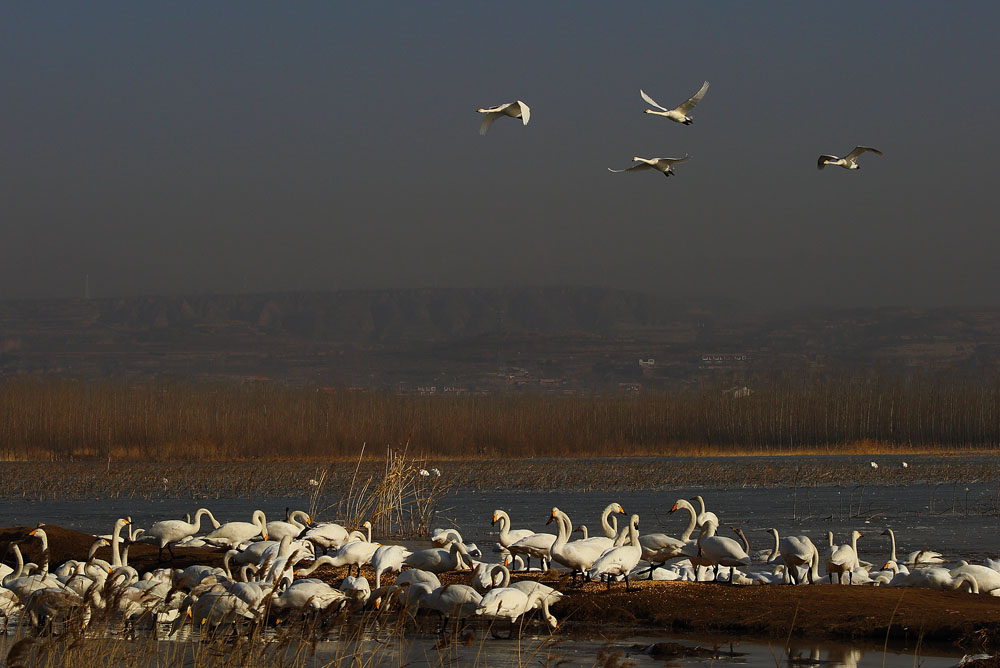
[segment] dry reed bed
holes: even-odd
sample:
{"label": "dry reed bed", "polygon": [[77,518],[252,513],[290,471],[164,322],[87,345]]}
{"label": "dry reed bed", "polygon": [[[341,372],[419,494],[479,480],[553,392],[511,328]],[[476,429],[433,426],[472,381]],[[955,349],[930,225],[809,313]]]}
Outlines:
{"label": "dry reed bed", "polygon": [[[992,482],[1000,480],[1000,462],[994,457],[923,457],[909,458],[910,468],[902,469],[897,460],[882,459],[883,465],[873,471],[866,458],[818,457],[736,458],[663,458],[500,460],[438,461],[426,465],[440,467],[443,476],[424,478],[428,485],[446,485],[449,490],[635,491],[689,489],[693,487],[773,487],[891,485]],[[325,475],[319,498],[313,499],[313,508],[329,508],[358,495],[350,493],[357,480],[382,480],[386,472],[385,461],[343,462],[324,467],[311,463],[289,462],[285,463],[211,462],[174,464],[162,462],[75,462],[0,462],[0,500],[18,500],[165,498],[201,499],[222,498],[309,498],[318,489],[309,480],[319,481]],[[408,484],[415,492],[424,493],[430,490]],[[358,514],[342,508],[338,515]]]}
{"label": "dry reed bed", "polygon": [[884,377],[874,373],[855,377],[796,379],[779,379],[755,386],[750,396],[734,397],[721,386],[629,396],[560,396],[540,395],[423,397],[407,395],[329,391],[264,383],[238,385],[196,385],[177,383],[86,382],[61,379],[14,379],[0,383],[0,457],[9,460],[89,458],[146,460],[329,459],[356,456],[363,444],[411,444],[414,451],[439,457],[504,455],[510,457],[622,454],[683,454],[702,447],[735,454],[786,451],[863,443],[889,451],[919,448],[994,448],[1000,445],[1000,376],[966,379]]}

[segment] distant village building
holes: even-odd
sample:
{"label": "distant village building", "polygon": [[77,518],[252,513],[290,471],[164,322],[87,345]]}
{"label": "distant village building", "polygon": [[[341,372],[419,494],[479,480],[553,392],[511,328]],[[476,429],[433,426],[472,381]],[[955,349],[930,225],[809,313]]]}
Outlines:
{"label": "distant village building", "polygon": [[711,354],[702,354],[699,367],[703,369],[720,368],[725,368],[744,365],[750,361],[750,356],[745,353],[715,353]]}
{"label": "distant village building", "polygon": [[639,367],[642,369],[650,369],[655,368],[655,358],[650,358],[645,360],[640,358],[638,361]]}
{"label": "distant village building", "polygon": [[734,386],[727,390],[726,393],[735,398],[741,398],[750,396],[752,394],[752,390],[746,386]]}

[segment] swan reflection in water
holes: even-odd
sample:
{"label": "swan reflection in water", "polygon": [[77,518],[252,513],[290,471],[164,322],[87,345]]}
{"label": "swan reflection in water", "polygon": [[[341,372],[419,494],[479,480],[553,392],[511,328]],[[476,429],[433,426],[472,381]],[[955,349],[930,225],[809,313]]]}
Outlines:
{"label": "swan reflection in water", "polygon": [[794,645],[788,646],[787,655],[787,664],[791,666],[821,666],[825,668],[857,668],[863,655],[862,650],[858,648],[845,645],[832,645],[825,648],[825,658],[821,658],[824,652],[820,646],[806,644]]}

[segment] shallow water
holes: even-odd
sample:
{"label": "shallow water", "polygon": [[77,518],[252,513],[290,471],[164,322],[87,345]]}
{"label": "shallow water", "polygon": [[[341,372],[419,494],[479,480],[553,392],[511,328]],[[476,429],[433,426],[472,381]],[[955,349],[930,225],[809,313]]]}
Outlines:
{"label": "shallow water", "polygon": [[[435,526],[459,528],[467,542],[477,542],[487,555],[497,536],[489,521],[495,508],[507,510],[515,528],[554,531],[546,522],[554,505],[568,512],[575,523],[586,523],[593,534],[599,531],[598,515],[609,502],[620,502],[628,513],[639,513],[641,532],[663,531],[676,536],[686,526],[688,514],[668,512],[675,500],[700,494],[725,525],[743,526],[754,550],[771,547],[771,538],[760,530],[775,526],[781,533],[808,534],[818,544],[825,542],[828,530],[842,543],[854,528],[865,534],[859,542],[860,557],[879,565],[890,555],[888,537],[879,535],[886,526],[895,529],[900,555],[925,548],[941,551],[952,562],[962,559],[977,561],[1000,554],[1000,517],[997,513],[998,483],[992,480],[941,484],[928,483],[854,486],[818,485],[806,480],[802,487],[692,487],[666,490],[572,491],[519,490],[499,484],[488,492],[460,487],[440,501]],[[763,643],[731,638],[624,637],[525,636],[520,643],[494,639],[480,628],[474,641],[440,647],[435,635],[409,635],[403,645],[391,650],[373,638],[371,651],[385,651],[383,665],[560,665],[571,666],[622,665],[626,661],[638,666],[741,664],[751,666],[874,666],[940,668],[956,664],[958,654],[947,649],[897,647],[884,656],[880,645],[796,642],[788,654],[783,642]],[[109,533],[117,516],[131,516],[136,527],[147,527],[157,520],[182,517],[202,506],[210,508],[220,521],[248,520],[254,508],[263,508],[270,519],[282,519],[286,507],[306,508],[306,496],[265,498],[65,500],[0,502],[0,526],[34,525],[40,521],[92,533]],[[654,657],[643,649],[660,642],[680,642],[734,653],[713,657]],[[344,655],[345,647],[336,643],[319,643],[317,665]],[[819,458],[828,465],[866,466],[867,458]],[[726,467],[765,462],[771,458],[727,458]],[[614,466],[614,461],[590,461],[597,479],[602,465]],[[650,460],[650,466],[663,466],[662,460]],[[566,466],[580,465],[577,460],[567,460]]]}
{"label": "shallow water", "polygon": [[[535,635],[526,632],[518,639],[494,638],[486,627],[479,625],[461,629],[455,642],[428,632],[410,632],[401,639],[395,630],[370,627],[363,632],[349,631],[353,639],[344,641],[327,640],[314,643],[300,658],[311,657],[294,665],[315,666],[345,665],[434,667],[441,666],[556,666],[583,667],[601,666],[636,667],[741,665],[755,668],[770,668],[776,666],[809,666],[827,668],[913,668],[949,668],[958,662],[962,652],[936,646],[907,647],[866,643],[814,642],[793,638],[787,648],[782,640],[776,639],[769,643],[740,637],[665,635]],[[187,626],[174,635],[168,635],[168,627],[161,625],[156,632],[156,652],[164,659],[177,664],[191,661],[191,652],[198,651],[198,635]],[[150,644],[143,639],[125,640],[118,637],[117,642],[141,652],[150,652]],[[5,655],[14,638],[0,638],[0,653]],[[301,650],[295,646],[282,644],[284,653],[291,657]],[[264,643],[275,640],[273,632],[265,632]],[[226,651],[224,646],[211,651]]]}
{"label": "shallow water", "polygon": [[[668,513],[675,500],[702,494],[709,509],[717,513],[724,525],[743,526],[753,550],[772,547],[770,536],[758,530],[773,527],[784,533],[807,534],[818,544],[826,541],[826,531],[834,531],[837,541],[846,541],[852,528],[864,534],[858,546],[863,558],[874,563],[889,558],[889,537],[880,535],[884,527],[895,529],[899,554],[926,548],[942,552],[948,559],[977,561],[1000,554],[1000,515],[980,512],[996,495],[996,483],[970,483],[966,485],[924,485],[897,486],[706,489],[659,491],[591,492],[490,491],[456,490],[440,502],[436,526],[459,528],[467,542],[476,542],[485,553],[497,539],[490,522],[494,508],[508,511],[514,527],[554,532],[554,525],[545,526],[553,505],[567,511],[575,524],[586,523],[592,534],[599,531],[599,514],[611,502],[621,503],[627,512],[640,514],[640,531],[679,534],[687,524],[687,512]],[[28,501],[0,503],[0,526],[33,526],[39,521],[96,534],[110,532],[116,517],[131,515],[135,527],[146,527],[160,519],[179,518],[203,505],[211,509],[219,521],[248,521],[253,509],[262,508],[270,519],[282,519],[286,507],[307,508],[307,498],[279,498],[263,499],[160,500]]]}

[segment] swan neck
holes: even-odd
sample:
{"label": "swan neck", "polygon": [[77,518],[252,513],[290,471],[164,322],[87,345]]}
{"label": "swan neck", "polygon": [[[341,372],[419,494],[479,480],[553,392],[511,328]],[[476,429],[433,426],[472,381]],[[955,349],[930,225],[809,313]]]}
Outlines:
{"label": "swan neck", "polygon": [[569,536],[572,530],[572,526],[568,516],[564,511],[557,511],[557,516],[558,530],[556,538],[549,552],[554,552],[566,545]]}
{"label": "swan neck", "polygon": [[114,526],[114,529],[112,537],[112,567],[118,567],[122,565],[120,546],[122,542],[121,531],[126,524],[120,520],[117,520]]}
{"label": "swan neck", "polygon": [[601,515],[601,525],[604,532],[605,536],[612,539],[616,537],[616,528],[612,528],[608,520],[612,511],[616,510],[618,504],[609,504],[604,510]]}
{"label": "swan neck", "polygon": [[680,540],[685,542],[689,541],[692,534],[697,526],[697,514],[693,506],[684,499],[683,503],[677,502],[679,506],[684,508],[689,514],[689,521],[685,530],[681,535]]}
{"label": "swan neck", "polygon": [[629,522],[628,530],[630,543],[633,546],[640,546],[638,535],[638,531],[637,527],[638,521],[638,515],[633,515]]}
{"label": "swan neck", "polygon": [[773,548],[772,552],[768,561],[771,562],[776,560],[779,555],[780,543],[779,538],[779,534],[777,530],[773,529],[772,531],[774,539]]}
{"label": "swan neck", "polygon": [[2,580],[2,585],[5,587],[12,581],[21,577],[23,573],[24,563],[23,556],[17,544],[13,544],[12,548],[14,552],[17,565],[15,569]]}
{"label": "swan neck", "polygon": [[744,552],[749,555],[750,549],[748,540],[744,532],[740,531],[737,535],[738,535],[743,546]]}
{"label": "swan neck", "polygon": [[[494,587],[505,588],[510,586],[510,579],[511,581],[509,570],[502,564],[497,564],[492,567],[490,577],[491,582]],[[496,577],[499,573],[500,577],[499,585],[496,581]]]}
{"label": "swan neck", "polygon": [[497,513],[499,528],[499,537],[502,544],[508,538],[509,526],[509,519],[506,513]]}
{"label": "swan neck", "polygon": [[896,551],[896,543],[893,530],[888,528],[888,533],[890,537],[891,547],[891,552],[890,561],[894,562],[897,560]]}

